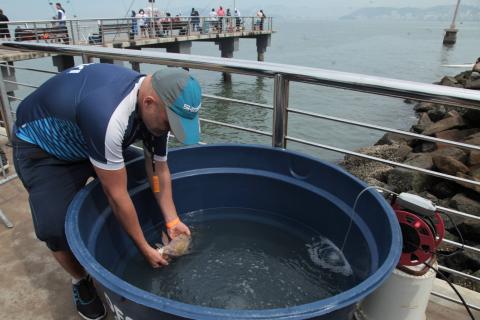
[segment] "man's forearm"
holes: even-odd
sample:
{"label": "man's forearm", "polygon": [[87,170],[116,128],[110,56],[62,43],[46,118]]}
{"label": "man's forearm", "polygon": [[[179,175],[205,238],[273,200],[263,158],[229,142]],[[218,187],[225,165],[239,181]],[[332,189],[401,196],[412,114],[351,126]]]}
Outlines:
{"label": "man's forearm", "polygon": [[173,200],[171,181],[170,174],[164,175],[159,176],[160,192],[156,193],[155,194],[156,199],[162,211],[165,221],[168,222],[174,220],[178,217],[175,206]]}
{"label": "man's forearm", "polygon": [[151,186],[153,186],[153,177],[154,173],[158,178],[159,186],[159,191],[154,193],[155,198],[163,214],[165,221],[168,222],[174,220],[178,217],[175,206],[173,200],[172,192],[171,179],[170,173],[168,167],[166,163],[156,162],[155,167],[155,172],[153,172],[150,160],[149,158],[146,163],[146,169],[148,178]]}
{"label": "man's forearm", "polygon": [[140,251],[144,252],[149,246],[149,245],[145,238],[140,225],[135,208],[131,199],[127,192],[121,195],[117,195],[114,197],[108,196],[109,202],[116,217],[120,222],[124,229],[127,233],[132,239]]}

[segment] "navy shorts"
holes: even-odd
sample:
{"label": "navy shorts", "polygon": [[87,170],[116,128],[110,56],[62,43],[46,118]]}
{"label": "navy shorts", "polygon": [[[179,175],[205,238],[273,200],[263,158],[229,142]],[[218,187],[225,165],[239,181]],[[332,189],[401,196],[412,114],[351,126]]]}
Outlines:
{"label": "navy shorts", "polygon": [[[14,166],[19,177],[28,192],[34,228],[37,238],[45,242],[49,249],[53,251],[60,251],[69,250],[64,228],[66,215],[69,204],[80,189],[85,186],[88,179],[96,175],[90,161],[70,162],[59,159],[45,152],[37,146],[14,138],[13,147]],[[129,147],[124,153],[125,161],[142,156],[142,152]]]}

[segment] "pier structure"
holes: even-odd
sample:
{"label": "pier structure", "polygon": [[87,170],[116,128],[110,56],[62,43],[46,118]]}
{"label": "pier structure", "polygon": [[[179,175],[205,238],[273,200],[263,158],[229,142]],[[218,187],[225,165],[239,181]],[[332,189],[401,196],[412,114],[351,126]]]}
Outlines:
{"label": "pier structure", "polygon": [[[152,24],[148,25],[144,34],[138,27],[138,22],[136,18],[105,19],[79,19],[67,20],[65,26],[60,26],[56,20],[34,21],[18,21],[8,22],[9,30],[13,40],[20,42],[53,43],[142,50],[144,48],[163,48],[169,53],[190,54],[193,41],[214,42],[219,47],[221,58],[233,58],[234,52],[239,50],[241,38],[246,39],[256,39],[258,57],[258,61],[264,61],[266,51],[270,43],[273,30],[271,17],[262,20],[256,17],[225,17],[221,20],[208,17],[176,17],[174,18],[160,18]],[[7,81],[7,95],[12,98],[17,88],[14,65],[16,61],[47,57],[51,54],[38,52],[25,52],[0,49],[0,67],[3,79]],[[53,65],[60,72],[75,65],[74,58],[68,55],[56,54],[51,55]],[[123,64],[123,62],[101,57],[100,63],[110,63]],[[134,70],[140,71],[140,63],[132,61],[129,66]],[[231,75],[223,72],[225,82],[231,81]]]}
{"label": "pier structure", "polygon": [[[160,18],[147,26],[145,32],[141,32],[136,18],[102,19],[77,19],[67,20],[65,26],[59,26],[57,20],[33,21],[20,21],[8,22],[12,40],[24,42],[24,41],[40,43],[57,43],[131,49],[156,48],[162,48],[171,53],[190,54],[193,42],[197,41],[208,42],[213,42],[218,45],[221,52],[221,57],[232,58],[235,51],[239,51],[239,39],[256,39],[258,57],[258,61],[264,61],[264,56],[268,46],[270,46],[270,39],[273,32],[271,17],[262,19],[255,17],[223,17],[223,19],[206,17],[176,17],[174,18]],[[0,50],[0,60],[12,65],[16,61],[42,57],[46,54]],[[51,62],[60,72],[75,65],[72,56],[54,55]],[[139,63],[132,63],[133,70],[139,70]],[[108,59],[102,59],[101,62],[110,63],[115,62]]]}

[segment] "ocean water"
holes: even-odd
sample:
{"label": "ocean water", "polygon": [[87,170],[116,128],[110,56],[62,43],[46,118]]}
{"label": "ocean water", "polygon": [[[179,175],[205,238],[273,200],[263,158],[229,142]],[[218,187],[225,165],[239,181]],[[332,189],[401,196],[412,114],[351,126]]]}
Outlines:
{"label": "ocean water", "polygon": [[[358,21],[274,21],[275,33],[265,56],[265,61],[305,66],[429,83],[437,81],[445,75],[455,75],[464,69],[442,68],[442,64],[473,63],[479,55],[480,23],[462,23],[458,25],[459,31],[456,45],[450,48],[443,47],[442,42],[446,22]],[[290,107],[398,129],[407,129],[417,120],[411,106],[398,99],[292,82],[290,89]],[[350,150],[373,144],[384,133],[328,121],[290,114],[289,119],[288,135]],[[272,105],[273,97],[273,80],[239,75],[233,75],[231,84],[224,84],[221,73],[192,70],[202,84],[204,93],[242,99]],[[272,124],[271,111],[248,106],[205,99],[201,116],[206,118],[270,132]],[[202,124],[202,141],[209,143],[218,142],[230,142],[271,144],[270,138],[209,124]],[[295,143],[289,142],[287,147],[310,153],[326,160],[337,161],[341,159],[341,154],[316,149]],[[239,51],[234,54],[234,58],[256,60],[255,39],[240,39]],[[219,57],[220,52],[214,43],[193,42],[192,54]],[[18,81],[26,83],[39,84],[48,77],[28,72],[18,71]],[[19,62],[18,65],[40,67],[53,70],[50,59],[41,59],[34,61]],[[152,72],[156,67],[142,64],[142,72]],[[21,97],[28,93],[30,89],[24,88],[16,93]]]}
{"label": "ocean water", "polygon": [[358,283],[352,268],[339,249],[330,241],[311,229],[284,218],[261,211],[241,208],[219,208],[188,213],[184,220],[191,228],[193,239],[190,253],[172,262],[169,266],[159,269],[152,269],[139,254],[121,259],[127,263],[118,265],[118,269],[113,271],[123,279],[135,286],[163,297],[191,304],[224,309],[264,309],[289,307],[317,301],[334,295],[352,287]]}

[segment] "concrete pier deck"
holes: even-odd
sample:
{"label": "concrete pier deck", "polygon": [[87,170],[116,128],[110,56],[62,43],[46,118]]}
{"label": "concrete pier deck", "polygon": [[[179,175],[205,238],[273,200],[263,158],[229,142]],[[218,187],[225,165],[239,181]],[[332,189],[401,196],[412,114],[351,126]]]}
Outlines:
{"label": "concrete pier deck", "polygon": [[[0,223],[0,319],[19,320],[31,319],[42,320],[61,320],[80,319],[74,309],[71,294],[71,281],[68,275],[57,265],[46,246],[35,238],[28,203],[27,194],[18,178],[14,179],[0,186],[0,208],[10,219],[14,223],[14,228],[9,229]],[[466,320],[470,319],[463,307],[454,303],[432,296],[428,309],[428,320]],[[446,283],[437,279],[434,290],[454,298],[457,298]],[[459,288],[467,301],[478,304],[480,300],[480,294],[466,289]],[[12,149],[6,145],[6,137],[0,136],[0,145],[7,153],[11,164]],[[475,318],[480,319],[480,312],[474,312]],[[9,170],[14,170],[12,164]],[[113,319],[110,312],[109,319]],[[389,320],[387,316],[382,320]]]}
{"label": "concrete pier deck", "polygon": [[5,62],[13,62],[17,61],[33,59],[46,57],[51,55],[48,53],[38,52],[34,52],[20,51],[4,49],[0,49],[0,61]]}

